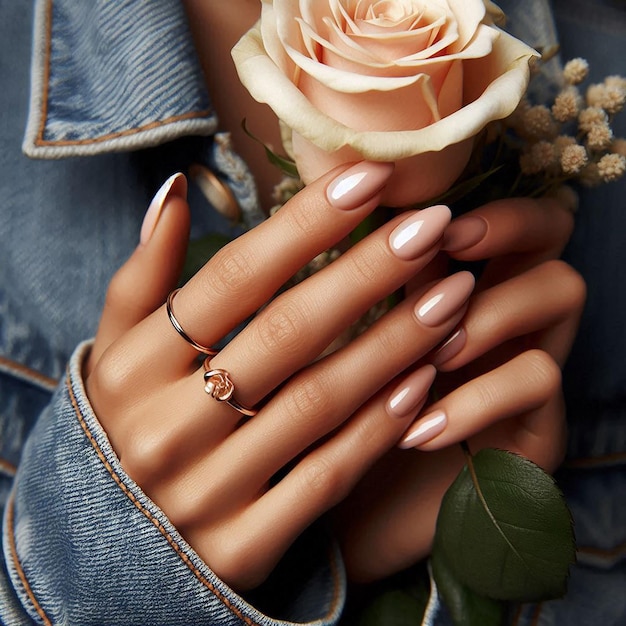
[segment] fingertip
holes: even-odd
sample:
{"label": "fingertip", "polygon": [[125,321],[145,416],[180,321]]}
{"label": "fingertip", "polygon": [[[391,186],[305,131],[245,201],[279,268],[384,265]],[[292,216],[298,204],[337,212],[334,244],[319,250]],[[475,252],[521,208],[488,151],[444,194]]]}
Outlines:
{"label": "fingertip", "polygon": [[149,243],[155,231],[164,209],[169,200],[173,198],[178,198],[186,200],[187,194],[187,180],[183,173],[178,172],[169,177],[156,193],[147,210],[143,221],[140,233],[140,245],[144,246]]}

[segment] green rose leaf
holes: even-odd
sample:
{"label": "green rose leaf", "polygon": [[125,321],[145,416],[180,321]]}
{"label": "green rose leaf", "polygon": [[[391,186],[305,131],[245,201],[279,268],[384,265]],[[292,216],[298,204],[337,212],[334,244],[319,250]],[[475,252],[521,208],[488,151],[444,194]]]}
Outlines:
{"label": "green rose leaf", "polygon": [[470,589],[459,582],[452,572],[450,566],[443,556],[441,551],[435,546],[431,559],[432,570],[438,591],[446,606],[456,626],[502,626],[505,622],[507,608],[505,603],[478,595]]}
{"label": "green rose leaf", "polygon": [[468,463],[444,496],[437,523],[435,546],[457,580],[477,594],[496,599],[516,601],[536,601],[560,597],[566,592],[569,566],[575,561],[575,545],[571,517],[563,497],[553,478],[527,459],[509,452],[485,448],[473,457],[468,454]]}

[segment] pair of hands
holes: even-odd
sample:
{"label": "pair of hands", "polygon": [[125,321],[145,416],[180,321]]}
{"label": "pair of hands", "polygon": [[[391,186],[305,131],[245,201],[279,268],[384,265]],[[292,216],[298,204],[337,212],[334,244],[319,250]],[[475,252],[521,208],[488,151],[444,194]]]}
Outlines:
{"label": "pair of hands", "polygon": [[[393,167],[388,164],[360,163],[333,171],[305,188],[275,215],[221,250],[175,297],[176,316],[189,336],[202,345],[212,346],[253,313],[254,319],[211,362],[211,367],[226,369],[233,377],[237,402],[260,409],[256,416],[244,422],[238,412],[206,395],[198,354],[170,325],[163,302],[176,284],[184,258],[189,224],[185,179],[178,177],[148,216],[140,245],[110,283],[99,330],[85,371],[88,396],[127,473],[157,503],[216,574],[238,590],[248,589],[262,582],[297,536],[320,515],[337,505],[335,519],[351,576],[363,581],[397,571],[428,552],[440,499],[463,461],[453,444],[470,437],[472,447],[495,446],[519,452],[551,471],[561,461],[565,431],[559,367],[569,352],[584,299],[584,285],[578,274],[557,259],[571,232],[572,214],[554,200],[514,200],[488,205],[471,213],[487,225],[483,238],[468,247],[466,216],[449,226],[449,212],[443,207],[403,213],[352,248],[331,265],[272,300],[272,296],[304,264],[348,235],[376,206]],[[405,300],[348,345],[318,360],[325,348],[372,305],[409,282],[412,287]],[[490,259],[472,297],[473,278],[465,272],[443,279],[442,246],[463,260]],[[435,382],[442,398],[420,415],[435,374],[433,359],[442,373]],[[409,443],[429,453],[396,449],[397,442],[417,431]],[[451,334],[458,339],[437,350]]]}

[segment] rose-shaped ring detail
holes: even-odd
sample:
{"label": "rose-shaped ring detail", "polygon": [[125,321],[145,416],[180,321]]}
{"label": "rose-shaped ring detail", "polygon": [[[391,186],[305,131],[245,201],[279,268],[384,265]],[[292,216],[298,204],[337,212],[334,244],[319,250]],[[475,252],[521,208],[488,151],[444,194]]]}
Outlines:
{"label": "rose-shaped ring detail", "polygon": [[168,296],[166,303],[166,309],[169,320],[174,328],[180,336],[196,350],[201,353],[211,356],[215,356],[218,352],[218,350],[203,346],[192,339],[184,330],[173,313],[173,299],[180,289],[173,290]]}
{"label": "rose-shaped ring detail", "polygon": [[212,369],[210,366],[210,357],[207,357],[204,362],[204,367],[205,371],[204,376],[204,389],[207,394],[218,401],[225,402],[241,414],[248,417],[252,417],[256,415],[258,411],[246,407],[237,402],[233,397],[235,387],[230,375],[226,370],[220,369]]}

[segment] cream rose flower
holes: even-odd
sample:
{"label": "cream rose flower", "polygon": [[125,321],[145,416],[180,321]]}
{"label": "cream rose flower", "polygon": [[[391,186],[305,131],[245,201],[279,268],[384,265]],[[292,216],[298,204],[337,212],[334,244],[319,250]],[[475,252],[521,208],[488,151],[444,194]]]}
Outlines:
{"label": "cream rose flower", "polygon": [[396,162],[396,171],[382,201],[399,207],[426,200],[444,192],[458,177],[469,159],[474,137],[488,122],[506,117],[515,109],[526,89],[529,77],[528,60],[537,53],[493,24],[499,9],[489,0],[262,0],[261,21],[237,43],[232,53],[241,81],[256,100],[268,104],[291,133],[291,150],[305,184],[340,163],[364,159]]}

